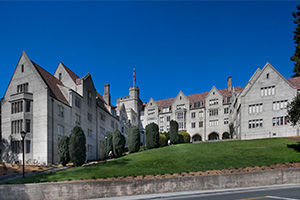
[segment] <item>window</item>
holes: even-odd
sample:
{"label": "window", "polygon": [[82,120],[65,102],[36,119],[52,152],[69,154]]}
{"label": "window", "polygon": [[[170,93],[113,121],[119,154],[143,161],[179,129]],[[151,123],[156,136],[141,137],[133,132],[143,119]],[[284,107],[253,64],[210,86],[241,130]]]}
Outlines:
{"label": "window", "polygon": [[229,119],[228,118],[224,118],[224,125],[228,124],[229,123]]}
{"label": "window", "polygon": [[26,112],[30,112],[31,108],[31,101],[29,100],[24,101],[26,102]]}
{"label": "window", "polygon": [[30,140],[26,140],[26,153],[30,153],[30,149],[31,141]]}
{"label": "window", "polygon": [[170,116],[167,116],[167,122],[171,121],[170,120]]}
{"label": "window", "polygon": [[57,131],[59,136],[64,135],[64,127],[61,125],[57,125]]}
{"label": "window", "polygon": [[169,131],[170,127],[170,125],[167,125],[166,130],[167,131]]}
{"label": "window", "polygon": [[62,78],[62,73],[59,73],[59,79],[61,82]]}
{"label": "window", "polygon": [[17,113],[23,112],[23,101],[17,101],[19,102],[15,102],[11,103],[11,112],[12,114]]}
{"label": "window", "polygon": [[81,106],[81,99],[80,101],[79,97],[76,96],[75,99],[75,106],[78,108],[82,107]]}
{"label": "window", "polygon": [[17,93],[28,92],[28,83],[23,83],[25,84],[21,84],[17,86]]}
{"label": "window", "polygon": [[102,113],[100,113],[100,119],[103,121],[105,121],[105,115]]}
{"label": "window", "polygon": [[163,107],[163,111],[162,109],[163,113],[169,112],[169,107]]}
{"label": "window", "polygon": [[185,129],[186,124],[183,122],[179,122],[178,125],[178,129],[181,130]]}
{"label": "window", "polygon": [[218,99],[211,99],[210,101],[209,99],[209,104],[210,106],[214,105],[218,105]]}
{"label": "window", "polygon": [[275,86],[268,86],[270,87],[265,87],[261,88],[261,96],[268,96],[275,95]]}
{"label": "window", "polygon": [[209,126],[217,126],[218,124],[218,120],[209,120]]}
{"label": "window", "polygon": [[15,120],[11,122],[11,132],[12,134],[16,134],[20,133],[23,129],[23,120]]}
{"label": "window", "polygon": [[88,105],[91,106],[92,104],[92,95],[91,91],[88,91]]}
{"label": "window", "polygon": [[21,71],[23,74],[24,70],[24,64],[22,64],[21,67]]}
{"label": "window", "polygon": [[287,106],[287,104],[288,100],[283,100],[281,101],[274,101],[273,104],[273,110],[281,110],[286,108]]}
{"label": "window", "polygon": [[183,112],[179,112],[178,114],[177,112],[177,119],[180,120],[184,119],[184,115]]}
{"label": "window", "polygon": [[273,117],[272,122],[273,122],[273,126],[278,126],[287,125],[288,124],[288,120],[286,116],[282,116],[278,117]]}
{"label": "window", "polygon": [[267,73],[266,76],[267,79],[269,79],[269,73]]}
{"label": "window", "polygon": [[258,128],[262,127],[263,125],[263,119],[256,119],[252,120],[249,120],[248,125],[249,129]]}
{"label": "window", "polygon": [[164,117],[160,117],[160,123],[163,123],[164,121]]}
{"label": "window", "polygon": [[192,123],[191,124],[191,128],[195,128],[195,122],[194,122]]}
{"label": "window", "polygon": [[164,127],[162,126],[160,126],[160,132],[163,132],[164,131]]}
{"label": "window", "polygon": [[155,113],[155,109],[148,109],[148,115],[153,115]]}
{"label": "window", "polygon": [[200,120],[199,125],[200,128],[203,127],[203,121],[201,121]]}
{"label": "window", "polygon": [[200,102],[195,102],[194,104],[194,108],[199,108],[203,106],[203,101],[198,101]]}
{"label": "window", "polygon": [[259,104],[253,104],[248,106],[248,110],[249,114],[251,114],[262,113],[263,109],[263,104],[261,103]]}
{"label": "window", "polygon": [[87,116],[88,121],[91,122],[92,122],[92,114],[88,113]]}
{"label": "window", "polygon": [[203,111],[199,111],[199,118],[202,118],[204,116],[204,112]]}
{"label": "window", "polygon": [[209,112],[209,116],[217,116],[218,114],[218,109],[210,109]]}
{"label": "window", "polygon": [[58,114],[60,117],[64,117],[64,107],[62,105],[58,105],[58,111],[59,109]]}
{"label": "window", "polygon": [[191,114],[191,118],[195,118],[196,114],[195,116],[195,112],[192,112]]}
{"label": "window", "polygon": [[20,141],[11,141],[11,146],[13,154],[14,153],[22,153],[22,142]]}
{"label": "window", "polygon": [[186,108],[185,107],[185,104],[180,104],[182,105],[177,105],[176,108],[177,110],[182,109]]}
{"label": "window", "polygon": [[228,114],[229,112],[229,107],[225,108],[224,109],[224,114]]}
{"label": "window", "polygon": [[31,130],[30,125],[31,125],[31,121],[28,119],[26,119],[26,131],[28,134]]}
{"label": "window", "polygon": [[100,135],[104,136],[105,134],[105,128],[101,127],[100,128]]}
{"label": "window", "polygon": [[230,103],[231,101],[231,97],[227,97],[227,103]]}
{"label": "window", "polygon": [[81,116],[77,114],[75,114],[75,124],[80,126],[81,122]]}

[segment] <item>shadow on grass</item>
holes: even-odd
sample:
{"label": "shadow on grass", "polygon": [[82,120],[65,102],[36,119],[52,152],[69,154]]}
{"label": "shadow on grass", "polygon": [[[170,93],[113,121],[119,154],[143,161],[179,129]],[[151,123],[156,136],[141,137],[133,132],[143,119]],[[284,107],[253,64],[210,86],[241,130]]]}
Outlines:
{"label": "shadow on grass", "polygon": [[297,142],[297,144],[287,144],[288,149],[289,148],[293,148],[295,151],[300,152],[300,142]]}
{"label": "shadow on grass", "polygon": [[131,159],[116,159],[118,160],[113,160],[109,162],[104,163],[107,165],[114,166],[120,165],[118,166],[121,166],[126,165],[130,160]]}

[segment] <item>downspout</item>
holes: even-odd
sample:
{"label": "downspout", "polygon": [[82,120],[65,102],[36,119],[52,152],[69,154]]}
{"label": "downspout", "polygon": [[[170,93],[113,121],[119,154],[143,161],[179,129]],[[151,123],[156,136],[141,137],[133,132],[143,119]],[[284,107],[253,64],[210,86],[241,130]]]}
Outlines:
{"label": "downspout", "polygon": [[54,101],[52,97],[51,99],[51,103],[52,103],[51,107],[52,119],[52,126],[51,124],[52,128],[52,141],[51,145],[52,145],[51,151],[52,157],[52,164],[54,164]]}
{"label": "downspout", "polygon": [[96,105],[96,160],[97,160],[99,155],[98,154],[98,115],[97,102]]}

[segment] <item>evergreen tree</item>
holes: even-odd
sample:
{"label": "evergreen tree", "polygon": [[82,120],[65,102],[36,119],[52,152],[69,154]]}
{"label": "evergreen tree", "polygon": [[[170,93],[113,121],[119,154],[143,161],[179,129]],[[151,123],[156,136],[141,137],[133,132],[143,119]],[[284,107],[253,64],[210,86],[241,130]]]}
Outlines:
{"label": "evergreen tree", "polygon": [[287,117],[289,121],[290,121],[293,126],[299,125],[300,123],[300,93],[298,93],[296,97],[292,100],[293,101],[289,103],[287,107],[287,113],[288,113]]}
{"label": "evergreen tree", "polygon": [[107,158],[109,154],[110,151],[113,151],[113,144],[112,139],[113,135],[112,137],[113,134],[111,132],[107,131],[105,135],[104,143],[105,149],[105,158]]}
{"label": "evergreen tree", "polygon": [[69,149],[70,159],[74,164],[76,166],[81,166],[86,160],[86,139],[85,135],[83,131],[80,127],[76,126],[72,131],[70,136]]}
{"label": "evergreen tree", "polygon": [[148,149],[156,148],[159,147],[159,129],[158,125],[154,123],[151,123],[147,125],[145,129],[146,131],[146,145]]}
{"label": "evergreen tree", "polygon": [[293,72],[295,73],[293,77],[295,77],[300,76],[300,5],[297,5],[297,12],[293,12],[294,22],[297,26],[296,25],[296,30],[294,32],[294,41],[296,48],[294,55],[294,56],[291,57],[291,60],[296,63],[294,63],[294,68]]}
{"label": "evergreen tree", "polygon": [[63,166],[67,166],[65,165],[70,161],[69,150],[69,137],[67,136],[60,136],[58,140],[58,150],[60,159],[60,163],[61,162]]}
{"label": "evergreen tree", "polygon": [[115,130],[113,134],[112,140],[113,146],[113,153],[115,157],[121,157],[124,151],[125,142],[124,141],[125,139],[126,138],[122,137],[122,135],[119,130]]}
{"label": "evergreen tree", "polygon": [[139,130],[137,126],[134,126],[130,128],[128,132],[128,149],[129,153],[131,153],[138,152],[140,147],[140,135]]}
{"label": "evergreen tree", "polygon": [[170,140],[171,144],[177,144],[181,141],[179,141],[180,139],[178,133],[178,123],[176,121],[172,120],[170,122]]}

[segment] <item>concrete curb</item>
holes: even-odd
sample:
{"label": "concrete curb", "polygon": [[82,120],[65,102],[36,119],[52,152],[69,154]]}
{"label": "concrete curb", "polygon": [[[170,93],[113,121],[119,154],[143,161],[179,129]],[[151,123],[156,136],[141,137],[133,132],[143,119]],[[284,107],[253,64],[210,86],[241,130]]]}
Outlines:
{"label": "concrete curb", "polygon": [[210,190],[221,189],[262,186],[286,184],[295,184],[300,183],[300,168],[296,168],[292,169],[288,169],[264,171],[249,173],[226,174],[216,175],[197,176],[187,177],[177,177],[160,179],[160,178],[155,179],[129,180],[105,181],[95,180],[71,182],[44,183],[32,184],[0,185],[0,199],[52,199],[91,199],[107,197],[116,197],[134,195],[162,193],[191,191]]}

